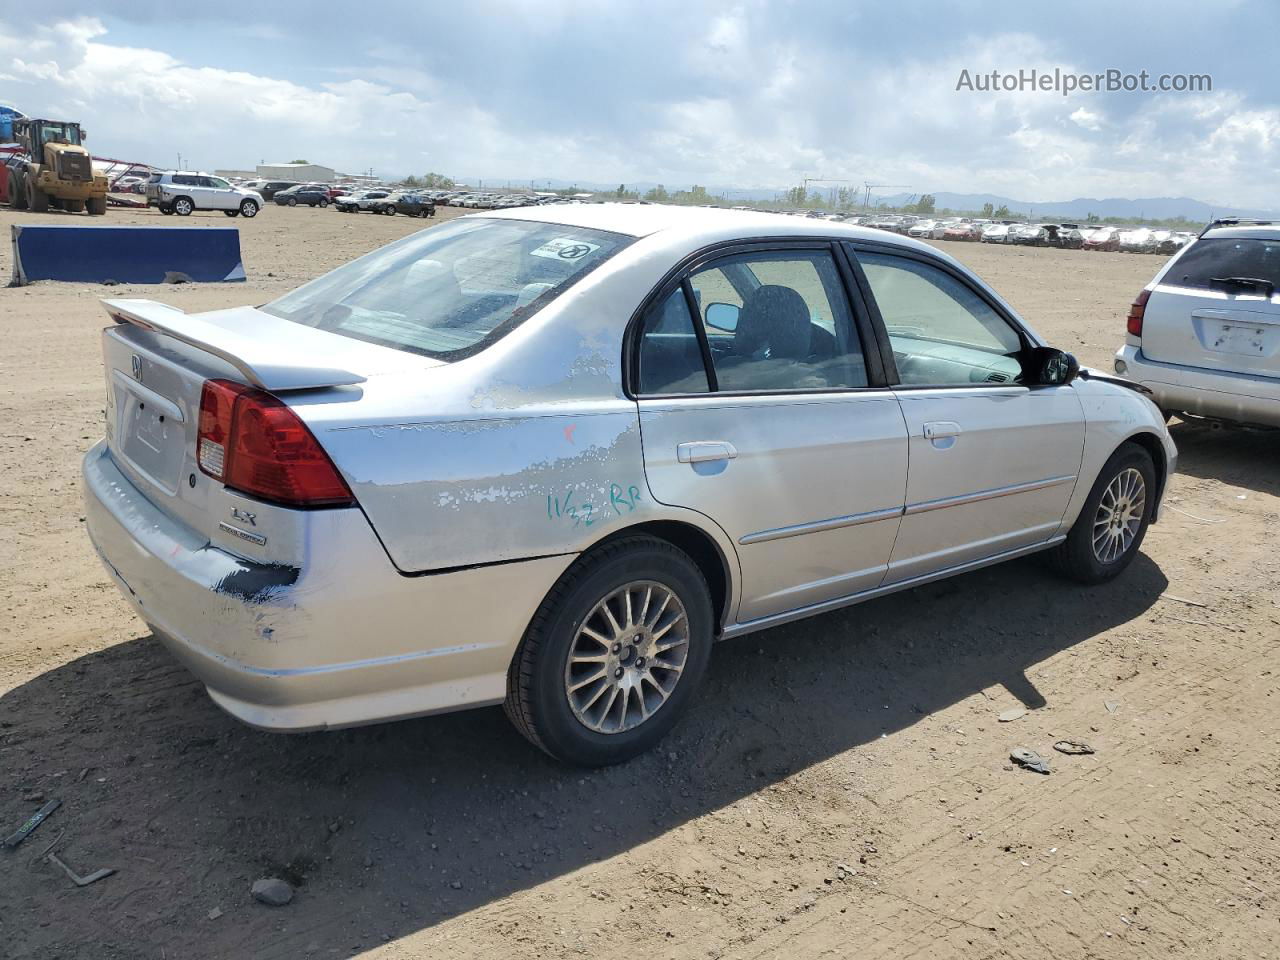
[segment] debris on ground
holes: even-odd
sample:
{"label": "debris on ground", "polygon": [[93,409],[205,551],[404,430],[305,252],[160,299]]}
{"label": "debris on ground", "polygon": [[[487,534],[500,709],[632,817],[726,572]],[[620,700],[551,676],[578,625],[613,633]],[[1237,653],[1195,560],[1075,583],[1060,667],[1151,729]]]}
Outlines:
{"label": "debris on ground", "polygon": [[62,868],[69,878],[79,887],[87,886],[116,873],[115,868],[103,868],[82,877],[78,875],[54,853],[50,852],[45,859]]}
{"label": "debris on ground", "polygon": [[1017,747],[1010,752],[1010,759],[1016,764],[1032,771],[1047,775],[1051,772],[1047,762],[1038,753],[1023,747]]}
{"label": "debris on ground", "polygon": [[1064,739],[1054,743],[1053,748],[1060,753],[1071,755],[1084,755],[1093,754],[1097,751],[1085,742]]}
{"label": "debris on ground", "polygon": [[251,891],[253,897],[260,902],[273,906],[282,906],[287,904],[293,899],[293,888],[286,882],[278,878],[265,878],[257,880],[252,886]]}
{"label": "debris on ground", "polygon": [[215,907],[209,911],[208,910],[207,916],[209,920],[215,920],[219,918],[223,915],[223,911],[219,907]]}
{"label": "debris on ground", "polygon": [[1002,723],[1011,722],[1025,716],[1027,710],[1022,707],[1015,707],[1002,711],[998,716],[998,721]]}
{"label": "debris on ground", "polygon": [[1117,712],[1121,705],[1119,701],[1112,700],[1104,701],[1104,707],[1108,713],[1113,714]]}
{"label": "debris on ground", "polygon": [[16,847],[28,836],[52,813],[61,805],[61,799],[53,799],[45,804],[4,841],[5,847],[12,849]]}

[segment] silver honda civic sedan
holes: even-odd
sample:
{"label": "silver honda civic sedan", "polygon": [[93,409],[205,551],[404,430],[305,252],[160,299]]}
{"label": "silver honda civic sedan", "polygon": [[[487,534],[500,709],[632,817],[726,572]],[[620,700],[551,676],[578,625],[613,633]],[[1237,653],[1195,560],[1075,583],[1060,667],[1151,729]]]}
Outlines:
{"label": "silver honda civic sedan", "polygon": [[126,599],[223,708],[249,724],[274,731],[316,730],[502,703],[520,732],[554,757],[588,766],[621,761],[655,744],[697,694],[712,643],[1040,550],[1065,574],[1090,584],[1116,577],[1135,557],[1177,459],[1161,415],[1141,387],[1086,370],[1042,341],[995,292],[951,258],[908,238],[813,219],[658,205],[603,204],[529,208],[462,218],[399,240],[264,305],[193,314],[147,300],[105,301],[106,436],[84,458],[88,534]]}

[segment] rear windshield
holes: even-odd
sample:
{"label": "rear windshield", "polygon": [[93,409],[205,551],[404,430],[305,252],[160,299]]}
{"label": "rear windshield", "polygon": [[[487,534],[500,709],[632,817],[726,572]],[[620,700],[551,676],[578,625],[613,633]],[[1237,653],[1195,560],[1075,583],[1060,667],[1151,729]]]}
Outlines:
{"label": "rear windshield", "polygon": [[343,266],[262,307],[265,312],[295,322],[361,340],[442,359],[458,359],[487,347],[630,242],[632,238],[597,230],[528,221],[467,218],[417,233]]}
{"label": "rear windshield", "polygon": [[1247,278],[1268,281],[1280,289],[1280,240],[1252,238],[1203,238],[1190,245],[1162,279],[1161,283],[1177,286],[1208,289],[1222,287],[1211,283],[1214,278]]}

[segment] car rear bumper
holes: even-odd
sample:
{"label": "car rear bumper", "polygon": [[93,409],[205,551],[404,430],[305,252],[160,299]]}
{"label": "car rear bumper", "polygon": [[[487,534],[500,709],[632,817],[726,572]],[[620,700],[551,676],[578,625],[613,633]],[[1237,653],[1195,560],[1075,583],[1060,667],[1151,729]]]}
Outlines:
{"label": "car rear bumper", "polygon": [[205,684],[216,703],[244,722],[267,730],[300,731],[355,725],[501,702],[505,694],[507,666],[534,610],[573,557],[565,556],[477,567],[455,572],[406,578],[397,572],[359,509],[310,511],[306,555],[297,567],[248,561],[218,547],[150,502],[116,466],[104,442],[87,452],[83,466],[87,528],[93,545],[127,600],[160,640]]}
{"label": "car rear bumper", "polygon": [[1262,425],[1280,426],[1280,379],[1254,375],[1225,373],[1208,369],[1155,361],[1144,356],[1139,345],[1130,343],[1122,347],[1115,355],[1116,372],[1151,389],[1159,406],[1165,410]]}

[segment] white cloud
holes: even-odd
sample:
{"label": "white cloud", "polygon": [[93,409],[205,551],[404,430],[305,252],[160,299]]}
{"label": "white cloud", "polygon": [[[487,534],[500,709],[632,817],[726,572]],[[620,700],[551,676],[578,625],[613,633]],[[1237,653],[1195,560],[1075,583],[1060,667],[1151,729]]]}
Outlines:
{"label": "white cloud", "polygon": [[1073,111],[1068,118],[1082,128],[1092,131],[1098,131],[1102,129],[1103,121],[1102,115],[1098,112],[1089,110],[1083,106]]}
{"label": "white cloud", "polygon": [[[1026,31],[970,37],[954,33],[944,51],[887,49],[859,32],[863,23],[805,33],[764,22],[759,3],[696,18],[702,29],[666,32],[660,45],[615,46],[609,37],[634,35],[643,15],[610,7],[588,25],[566,8],[537,17],[513,10],[506,21],[517,38],[477,65],[473,51],[455,51],[437,34],[429,55],[402,38],[341,61],[330,52],[301,67],[281,57],[262,58],[275,66],[231,70],[212,43],[204,64],[158,49],[125,44],[94,18],[79,18],[39,27],[0,19],[0,70],[7,98],[24,110],[81,119],[92,132],[95,152],[164,164],[179,151],[203,168],[238,167],[301,156],[349,170],[407,173],[434,169],[454,175],[553,177],[594,181],[786,187],[808,176],[910,184],[913,191],[993,192],[1027,200],[1183,194],[1226,203],[1272,206],[1272,173],[1280,160],[1280,110],[1225,89],[1209,94],[1130,95],[956,92],[958,73],[1051,66],[1088,72],[1050,42]],[[225,29],[238,42],[287,42],[275,23],[249,28],[234,22]]]}

